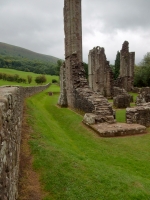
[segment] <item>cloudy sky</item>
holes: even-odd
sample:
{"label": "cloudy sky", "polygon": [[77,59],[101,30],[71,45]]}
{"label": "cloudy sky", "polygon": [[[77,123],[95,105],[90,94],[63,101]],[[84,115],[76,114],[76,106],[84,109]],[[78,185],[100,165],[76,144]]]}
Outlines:
{"label": "cloudy sky", "polygon": [[[82,20],[83,42],[83,60],[87,63],[89,50],[96,46],[100,46],[105,48],[105,52],[108,59],[113,65],[117,51],[121,49],[122,44],[125,40],[129,41],[129,51],[135,51],[136,59],[136,63],[139,63],[145,54],[150,51],[150,25],[149,18],[150,0],[82,0]],[[63,19],[63,8],[64,0],[0,0],[0,42],[6,43],[22,47],[36,52],[54,56],[60,58],[64,59],[64,42]]]}

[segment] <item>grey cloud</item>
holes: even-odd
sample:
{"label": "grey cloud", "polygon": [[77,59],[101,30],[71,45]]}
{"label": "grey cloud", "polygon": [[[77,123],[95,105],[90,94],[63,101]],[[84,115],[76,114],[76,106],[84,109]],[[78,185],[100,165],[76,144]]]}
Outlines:
{"label": "grey cloud", "polygon": [[[150,42],[149,38],[150,32],[149,14],[150,2],[149,0],[82,0],[83,38],[83,51],[84,61],[87,61],[88,51],[95,46],[99,45],[104,47],[108,58],[113,63],[115,58],[116,52],[121,49],[121,46],[124,40],[129,40],[130,45],[135,52],[136,50],[136,59],[140,60],[147,51],[149,51]],[[52,55],[57,57],[64,58],[64,42],[63,19],[63,7],[64,1],[62,0],[0,0],[0,29],[1,41],[26,48],[36,52]]]}
{"label": "grey cloud", "polygon": [[[105,32],[109,31],[113,31],[116,29],[135,29],[140,27],[144,27],[145,28],[150,27],[149,18],[149,13],[150,1],[144,0],[125,0],[127,1],[121,0],[109,0],[105,1],[99,0],[91,1],[83,0],[83,7],[84,11],[83,14],[86,19],[92,21],[96,21],[95,20],[100,23],[102,23],[105,25],[100,30]],[[89,7],[90,8],[92,9],[90,11]]]}

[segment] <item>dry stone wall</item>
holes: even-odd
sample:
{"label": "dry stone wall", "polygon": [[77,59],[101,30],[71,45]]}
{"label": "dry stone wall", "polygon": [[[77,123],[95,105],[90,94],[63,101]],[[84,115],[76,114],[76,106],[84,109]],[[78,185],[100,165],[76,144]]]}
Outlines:
{"label": "dry stone wall", "polygon": [[22,116],[23,112],[23,108],[24,98],[28,97],[45,89],[49,87],[49,84],[45,86],[29,87],[9,87],[11,86],[4,87],[0,87],[0,199],[3,200],[16,200],[18,196],[18,182],[19,162],[20,146],[21,136]]}

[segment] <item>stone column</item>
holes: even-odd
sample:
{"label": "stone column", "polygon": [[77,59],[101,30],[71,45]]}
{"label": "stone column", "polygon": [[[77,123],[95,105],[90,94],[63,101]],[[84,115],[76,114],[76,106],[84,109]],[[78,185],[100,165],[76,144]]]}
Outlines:
{"label": "stone column", "polygon": [[73,53],[77,53],[77,56],[79,60],[79,62],[82,62],[82,30],[81,13],[81,0],[64,0],[64,22],[65,40],[65,59]]}
{"label": "stone column", "polygon": [[72,55],[76,55],[76,63],[81,63],[82,61],[82,33],[81,14],[81,0],[64,0],[64,22],[65,42],[65,56],[66,76],[66,86],[67,98],[68,106],[73,107],[74,107],[75,98],[74,95],[74,79],[72,65],[72,61],[71,59]]}

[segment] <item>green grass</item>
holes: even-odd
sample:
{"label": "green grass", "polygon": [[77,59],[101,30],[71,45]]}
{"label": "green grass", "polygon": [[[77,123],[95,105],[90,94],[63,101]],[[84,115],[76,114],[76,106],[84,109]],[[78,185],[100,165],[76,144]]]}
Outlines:
{"label": "green grass", "polygon": [[126,109],[116,109],[116,121],[119,122],[125,123],[126,121]]}
{"label": "green grass", "polygon": [[[38,84],[34,81],[36,79],[34,78],[40,75],[38,74],[36,74],[31,72],[17,71],[19,70],[10,69],[0,68],[0,73],[4,73],[13,75],[17,74],[22,78],[28,79],[27,78],[27,76],[30,75],[32,76],[32,80],[34,80],[30,83],[32,84],[22,83],[12,82],[8,81],[0,80],[0,86],[5,85],[14,85],[29,86],[34,86]],[[50,83],[52,82],[52,79],[54,79],[58,80],[59,77],[57,76],[45,75],[47,80],[47,82],[43,84]]]}
{"label": "green grass", "polygon": [[136,99],[137,95],[138,97],[138,93],[129,92],[130,95],[133,96],[133,100],[135,103]]}
{"label": "green grass", "polygon": [[[150,200],[150,134],[137,136],[112,138],[102,138],[97,135],[85,127],[81,122],[83,117],[66,108],[60,108],[56,106],[58,98],[58,93],[59,89],[56,85],[52,85],[49,89],[32,97],[27,99],[28,113],[28,121],[33,129],[30,142],[31,149],[34,156],[34,169],[40,173],[41,181],[44,188],[47,192],[47,197],[43,198],[46,200],[78,200]],[[53,91],[55,95],[51,96],[46,95],[48,91]]]}

